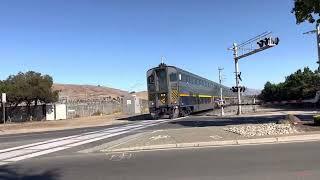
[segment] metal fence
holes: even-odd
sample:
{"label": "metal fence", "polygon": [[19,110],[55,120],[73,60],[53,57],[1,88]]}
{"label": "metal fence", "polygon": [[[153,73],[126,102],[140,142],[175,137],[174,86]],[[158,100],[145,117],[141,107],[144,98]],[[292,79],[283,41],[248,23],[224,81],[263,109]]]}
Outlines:
{"label": "metal fence", "polygon": [[66,103],[67,107],[67,118],[85,117],[88,116],[100,115],[105,114],[103,115],[117,113],[122,111],[122,106],[120,102],[110,101],[111,102],[102,101],[100,102],[80,102]]}

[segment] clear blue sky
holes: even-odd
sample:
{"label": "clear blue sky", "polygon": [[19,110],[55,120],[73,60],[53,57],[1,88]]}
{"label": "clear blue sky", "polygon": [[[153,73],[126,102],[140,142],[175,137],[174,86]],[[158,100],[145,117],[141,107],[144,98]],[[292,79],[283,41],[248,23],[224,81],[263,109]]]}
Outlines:
{"label": "clear blue sky", "polygon": [[218,67],[224,67],[225,84],[231,87],[234,83],[232,52],[226,50],[234,42],[241,42],[267,30],[273,31],[275,35],[280,36],[280,45],[271,49],[241,60],[240,67],[243,77],[243,85],[248,87],[261,89],[267,80],[274,82],[283,81],[285,76],[298,69],[308,66],[314,70],[317,66],[315,62],[317,57],[315,35],[302,35],[303,32],[313,29],[314,25],[306,24],[296,25],[294,15],[290,13],[294,0],[148,0],[7,0],[2,0],[0,8],[0,79],[5,79],[8,75],[23,71],[33,70],[52,75],[56,83],[97,84],[128,90],[141,90],[146,89],[145,71],[150,68],[159,64],[161,55],[166,57],[166,63],[180,67],[217,82]]}

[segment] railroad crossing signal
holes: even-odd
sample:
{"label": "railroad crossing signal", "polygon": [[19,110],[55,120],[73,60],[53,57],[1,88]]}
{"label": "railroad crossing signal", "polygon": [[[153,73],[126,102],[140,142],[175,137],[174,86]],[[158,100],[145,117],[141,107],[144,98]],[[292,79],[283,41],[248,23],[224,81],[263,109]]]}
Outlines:
{"label": "railroad crossing signal", "polygon": [[[271,32],[265,32],[240,44],[239,45],[235,44],[236,46],[228,49],[235,51],[235,50],[238,52],[234,52],[234,55],[236,55],[233,59],[238,60],[251,55],[270,48],[275,46],[279,44],[280,39],[277,37],[273,38],[272,36],[271,38]],[[256,48],[252,45],[256,43],[258,46],[258,48]]]}
{"label": "railroad crossing signal", "polygon": [[[254,54],[267,49],[274,47],[279,44],[280,39],[278,37],[274,38],[271,37],[271,32],[265,32],[244,42],[240,44],[233,43],[232,47],[227,49],[233,51],[235,66],[236,86],[231,88],[232,92],[237,92],[238,106],[238,113],[236,114],[240,115],[242,111],[241,108],[241,92],[245,92],[245,87],[242,87],[239,85],[242,80],[241,77],[241,73],[239,69],[238,61],[243,58]],[[258,47],[255,47],[257,43]],[[319,65],[319,70],[320,68],[320,63]],[[320,50],[320,45],[319,48]]]}
{"label": "railroad crossing signal", "polygon": [[241,72],[239,72],[238,74],[238,78],[241,82],[242,81],[241,74]]}
{"label": "railroad crossing signal", "polygon": [[278,37],[274,38],[270,37],[263,39],[257,42],[257,43],[259,47],[259,48],[263,48],[265,46],[273,46],[278,45],[280,40],[279,39]]}
{"label": "railroad crossing signal", "polygon": [[241,86],[237,87],[233,86],[230,90],[234,92],[238,92],[238,88],[240,88],[240,92],[245,92],[246,88],[245,86]]}

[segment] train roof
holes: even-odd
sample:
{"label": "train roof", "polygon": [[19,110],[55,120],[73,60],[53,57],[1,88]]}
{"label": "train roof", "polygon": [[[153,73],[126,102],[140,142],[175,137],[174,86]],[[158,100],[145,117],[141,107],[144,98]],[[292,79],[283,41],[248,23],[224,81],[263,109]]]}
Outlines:
{"label": "train roof", "polygon": [[[167,64],[162,63],[160,64],[159,65],[159,66],[149,69],[148,71],[163,67],[169,67],[174,68],[178,71],[188,74],[189,74],[198,78],[204,80],[211,82],[217,85],[221,85],[219,83],[209,80],[208,79],[195,74],[190,72],[186,70],[184,70],[175,66],[165,65]],[[226,88],[230,88],[229,87],[222,85],[222,87]]]}

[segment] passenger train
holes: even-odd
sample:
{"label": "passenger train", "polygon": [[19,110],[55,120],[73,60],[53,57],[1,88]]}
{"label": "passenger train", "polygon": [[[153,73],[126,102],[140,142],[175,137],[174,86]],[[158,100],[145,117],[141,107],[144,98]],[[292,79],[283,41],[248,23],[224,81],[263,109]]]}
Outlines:
{"label": "passenger train", "polygon": [[[149,111],[153,118],[157,119],[163,117],[167,115],[171,118],[176,118],[180,116],[184,116],[194,112],[202,111],[212,109],[214,106],[216,101],[215,100],[220,97],[220,84],[214,82],[189,72],[173,66],[169,66],[163,63],[158,66],[147,71],[147,81],[148,91],[149,107]],[[222,86],[223,90],[224,98],[231,98],[234,96],[232,92],[228,87]]]}

